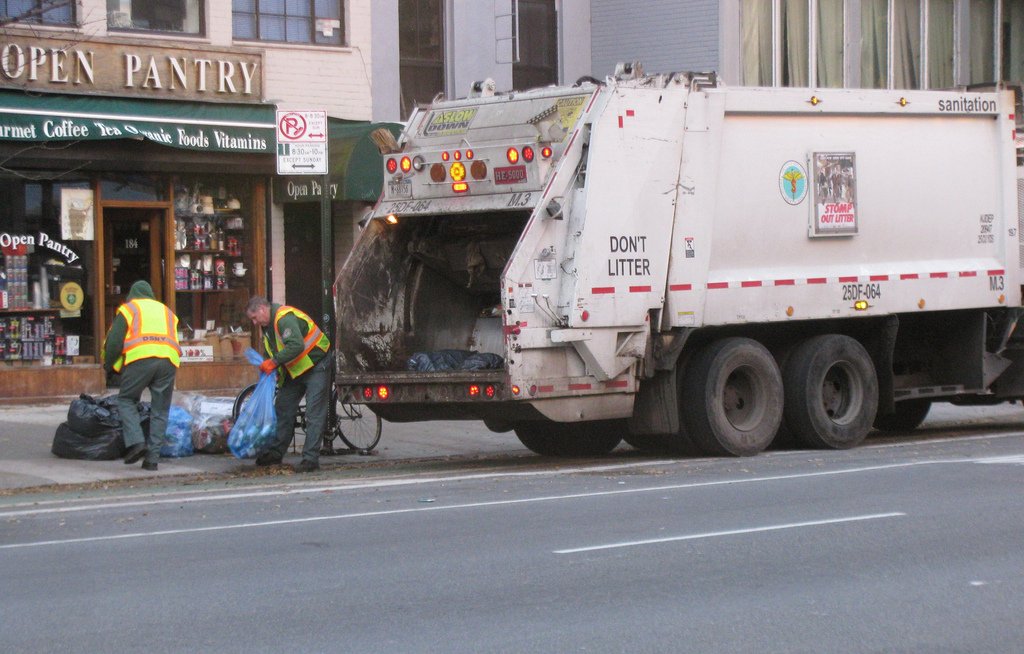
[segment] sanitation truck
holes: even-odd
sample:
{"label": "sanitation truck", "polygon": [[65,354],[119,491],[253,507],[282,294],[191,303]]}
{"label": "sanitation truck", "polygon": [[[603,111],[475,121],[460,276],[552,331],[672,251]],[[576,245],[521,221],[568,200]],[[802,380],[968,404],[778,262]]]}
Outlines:
{"label": "sanitation truck", "polygon": [[485,83],[464,99],[436,102],[414,112],[402,136],[386,146],[384,188],[336,281],[336,380],[341,390],[388,421],[480,419],[493,431],[513,431],[528,449],[546,455],[606,454],[624,440],[641,449],[751,456],[778,439],[817,448],[847,448],[859,444],[872,428],[909,431],[921,423],[933,401],[989,405],[1024,398],[1024,334],[1021,330],[1022,182],[1016,158],[1014,92],[767,88],[729,88],[709,73],[644,74],[627,64],[602,83],[589,77],[573,86],[494,94]]}

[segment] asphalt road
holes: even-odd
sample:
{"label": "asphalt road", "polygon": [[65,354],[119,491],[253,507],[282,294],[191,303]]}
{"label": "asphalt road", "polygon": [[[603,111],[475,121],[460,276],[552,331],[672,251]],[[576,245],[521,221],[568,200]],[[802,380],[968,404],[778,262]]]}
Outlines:
{"label": "asphalt road", "polygon": [[424,473],[406,470],[373,478],[331,478],[273,486],[97,496],[4,508],[0,514],[0,651],[9,652],[530,652],[1018,652],[1024,639],[1024,506],[1024,433],[1005,429],[947,439],[933,429],[922,440],[884,439],[844,452],[777,451],[746,459],[656,459],[638,456],[556,463],[529,458]]}

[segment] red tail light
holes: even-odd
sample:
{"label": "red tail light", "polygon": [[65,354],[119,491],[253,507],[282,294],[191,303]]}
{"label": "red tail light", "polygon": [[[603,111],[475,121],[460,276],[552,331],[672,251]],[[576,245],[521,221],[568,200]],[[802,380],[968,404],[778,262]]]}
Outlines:
{"label": "red tail light", "polygon": [[450,157],[450,156],[449,152],[445,151],[443,151],[441,155],[441,159],[445,162],[449,161]]}
{"label": "red tail light", "polygon": [[367,386],[362,389],[362,395],[365,400],[371,400],[374,396],[374,392],[372,387]]}
{"label": "red tail light", "polygon": [[393,174],[397,172],[398,168],[398,164],[397,160],[393,158],[389,158],[386,162],[386,169],[389,174]]}
{"label": "red tail light", "polygon": [[462,157],[462,155],[461,151],[456,150],[458,151],[454,151],[454,154],[453,154],[455,161],[460,161]]}
{"label": "red tail light", "polygon": [[528,163],[533,161],[535,157],[535,153],[532,147],[527,146],[522,149],[522,157],[524,161]]}
{"label": "red tail light", "polygon": [[485,386],[484,391],[484,395],[489,399],[493,399],[496,394],[496,390],[495,386],[489,384],[489,385]]}

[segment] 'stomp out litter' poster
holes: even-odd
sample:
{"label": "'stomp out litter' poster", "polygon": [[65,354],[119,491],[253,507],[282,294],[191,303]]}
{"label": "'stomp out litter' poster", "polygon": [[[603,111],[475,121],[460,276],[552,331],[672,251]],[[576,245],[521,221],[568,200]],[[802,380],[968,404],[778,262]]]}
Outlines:
{"label": "'stomp out litter' poster", "polygon": [[856,201],[856,179],[855,156],[854,152],[817,152],[812,154],[814,199],[814,213],[810,236],[839,236],[852,235],[858,232]]}

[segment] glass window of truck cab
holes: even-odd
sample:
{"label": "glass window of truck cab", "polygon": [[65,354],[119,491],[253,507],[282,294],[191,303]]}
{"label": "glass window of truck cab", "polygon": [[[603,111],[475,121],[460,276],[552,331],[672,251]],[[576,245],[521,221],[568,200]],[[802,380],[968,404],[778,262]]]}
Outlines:
{"label": "glass window of truck cab", "polygon": [[344,9],[342,0],[232,0],[232,14],[233,36],[234,40],[253,40],[301,44],[344,45]]}
{"label": "glass window of truck cab", "polygon": [[0,24],[16,23],[67,25],[74,24],[75,10],[75,0],[56,1],[52,0],[0,0]]}
{"label": "glass window of truck cab", "polygon": [[938,89],[971,84],[986,84],[998,81],[1020,82],[1024,76],[1024,3],[1019,0],[740,0],[738,14],[740,82],[748,86],[802,86],[911,89]]}
{"label": "glass window of truck cab", "polygon": [[112,31],[146,31],[198,35],[203,34],[203,0],[107,0],[106,4],[108,29]]}

